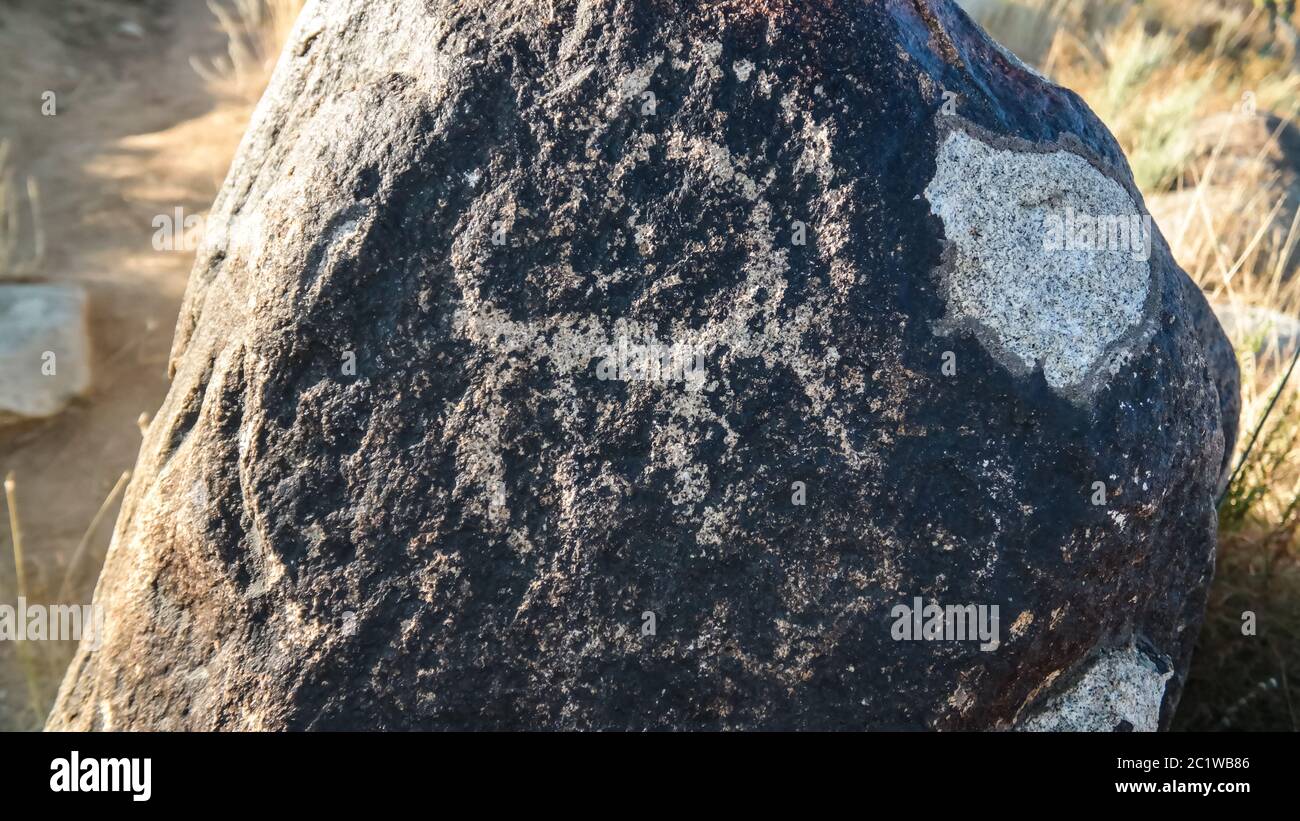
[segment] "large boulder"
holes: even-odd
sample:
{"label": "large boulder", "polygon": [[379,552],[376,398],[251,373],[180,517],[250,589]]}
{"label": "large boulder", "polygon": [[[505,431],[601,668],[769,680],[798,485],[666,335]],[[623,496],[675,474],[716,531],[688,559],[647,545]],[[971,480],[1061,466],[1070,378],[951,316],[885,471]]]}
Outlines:
{"label": "large boulder", "polygon": [[1147,254],[1061,242],[1061,215],[1139,217],[1143,206],[1119,147],[1076,95],[1046,82],[995,45],[947,0],[848,2],[641,0],[341,0],[307,5],[214,210],[223,232],[200,253],[175,338],[173,388],[148,432],[95,598],[108,612],[100,645],[80,648],[49,720],[49,728],[1158,728],[1176,706],[1214,565],[1216,487],[1235,426],[1236,365],[1212,313],[1156,234]]}

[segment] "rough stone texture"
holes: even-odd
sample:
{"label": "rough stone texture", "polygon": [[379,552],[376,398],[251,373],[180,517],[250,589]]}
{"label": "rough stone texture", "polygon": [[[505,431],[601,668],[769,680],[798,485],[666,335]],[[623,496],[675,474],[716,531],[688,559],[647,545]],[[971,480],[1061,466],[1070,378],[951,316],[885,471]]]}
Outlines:
{"label": "rough stone texture", "polygon": [[80,288],[62,285],[0,284],[0,425],[52,416],[63,410],[71,400],[85,393],[90,384],[90,351],[85,294]]}
{"label": "rough stone texture", "polygon": [[1155,731],[1168,680],[1173,674],[1167,658],[1151,655],[1135,646],[1105,651],[1085,672],[1082,678],[1066,691],[1050,699],[1039,711],[1024,721],[1020,728],[1029,731]]}
{"label": "rough stone texture", "polygon": [[[201,251],[175,339],[173,389],[149,430],[95,599],[109,609],[102,650],[78,652],[48,724],[52,728],[1008,728],[1060,713],[1155,728],[1174,710],[1202,612],[1214,558],[1214,493],[1231,431],[1236,374],[1214,316],[1156,236],[1151,258],[1116,275],[1065,283],[1060,270],[1111,271],[1115,259],[1068,260],[946,233],[1005,192],[947,184],[941,149],[955,132],[1036,173],[997,206],[1010,236],[1027,243],[1052,195],[1142,206],[1117,144],[1076,96],[1016,65],[948,2],[524,2],[341,0],[307,6],[214,211],[243,238]],[[937,605],[999,606],[1005,630],[990,652],[971,641],[894,641],[890,611],[918,596]],[[1058,304],[1022,299],[1027,336],[1014,346],[1015,317],[987,323],[951,302],[954,270],[1008,298],[1007,281]],[[1168,662],[1169,680],[1137,686],[1123,711],[1086,695],[1131,645]],[[653,345],[703,354],[703,372],[673,360],[670,374],[606,380],[615,355]]]}

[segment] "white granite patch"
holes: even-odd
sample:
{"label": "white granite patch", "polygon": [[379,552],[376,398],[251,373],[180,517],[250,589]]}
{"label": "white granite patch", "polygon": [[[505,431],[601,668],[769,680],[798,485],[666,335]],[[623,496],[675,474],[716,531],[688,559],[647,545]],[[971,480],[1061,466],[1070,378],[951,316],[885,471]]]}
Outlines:
{"label": "white granite patch", "polygon": [[1120,218],[1140,217],[1138,206],[1124,188],[1079,156],[1066,150],[1045,153],[997,148],[958,129],[947,134],[938,152],[936,173],[924,192],[934,213],[942,218],[952,260],[941,270],[948,312],[938,331],[970,330],[1003,365],[1020,374],[1041,368],[1049,386],[1060,394],[1089,395],[1103,380],[1089,380],[1103,368],[1113,373],[1129,352],[1116,345],[1141,323],[1150,287],[1150,261],[1128,248],[1049,250],[1050,226],[1066,214]]}
{"label": "white granite patch", "polygon": [[1160,708],[1171,672],[1161,672],[1155,663],[1134,645],[1120,649],[1108,651],[1099,657],[1076,684],[1067,691],[1051,699],[1044,708],[1023,723],[1019,729],[1027,731],[1081,731],[1110,732],[1126,720],[1136,732],[1155,732],[1158,728]]}

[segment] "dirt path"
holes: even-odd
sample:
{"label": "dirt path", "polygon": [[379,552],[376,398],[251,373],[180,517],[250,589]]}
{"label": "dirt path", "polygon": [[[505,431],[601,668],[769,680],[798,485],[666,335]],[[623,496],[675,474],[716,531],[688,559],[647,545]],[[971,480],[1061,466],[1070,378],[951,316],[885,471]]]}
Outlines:
{"label": "dirt path", "polygon": [[[0,136],[13,142],[15,167],[38,181],[48,248],[37,280],[82,284],[89,293],[94,383],[88,396],[54,419],[0,430],[0,475],[13,471],[23,523],[29,597],[55,601],[77,543],[120,475],[134,464],[140,444],[139,416],[155,412],[167,390],[166,367],[176,316],[193,259],[193,252],[153,250],[154,218],[183,209],[184,216],[206,214],[249,116],[246,107],[216,102],[190,64],[191,56],[206,60],[223,52],[225,42],[203,0],[122,4],[100,0],[94,3],[19,2],[0,28]],[[0,729],[33,724],[27,683],[11,642],[0,643]],[[90,543],[70,599],[88,603],[116,516],[116,503]],[[48,702],[72,647],[43,648],[41,700]],[[0,602],[14,598],[11,545],[7,526],[0,528]],[[41,94],[48,89],[57,93],[57,116],[41,116]]]}

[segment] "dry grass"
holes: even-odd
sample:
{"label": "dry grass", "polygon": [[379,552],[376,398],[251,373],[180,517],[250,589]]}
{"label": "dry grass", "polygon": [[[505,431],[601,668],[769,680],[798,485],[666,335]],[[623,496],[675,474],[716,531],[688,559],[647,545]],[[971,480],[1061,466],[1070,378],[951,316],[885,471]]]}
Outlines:
{"label": "dry grass", "polygon": [[[72,555],[67,558],[50,551],[37,551],[42,559],[35,559],[28,553],[21,522],[22,494],[18,478],[11,473],[4,478],[3,487],[12,562],[11,590],[3,590],[4,601],[15,602],[20,598],[31,604],[67,604],[76,600],[73,591],[80,587],[89,547],[126,487],[130,474],[124,473],[103,501]],[[19,724],[35,730],[41,726],[56,694],[59,684],[75,650],[75,645],[59,641],[44,642],[14,642],[14,650],[27,690],[27,703]]]}
{"label": "dry grass", "polygon": [[33,179],[19,176],[10,165],[8,144],[0,141],[0,280],[25,278],[33,274],[40,264],[44,255],[44,236],[41,223],[39,190]]}
{"label": "dry grass", "polygon": [[[16,499],[16,481],[11,473],[4,480],[3,487],[10,528],[12,550],[14,562],[15,600],[27,599],[30,592],[27,576],[27,565],[23,548],[22,531]],[[28,708],[34,715],[41,715],[45,702],[43,691],[44,677],[39,659],[33,656],[37,651],[25,642],[18,642],[15,647],[27,686]]]}
{"label": "dry grass", "polygon": [[227,55],[207,65],[196,59],[190,62],[219,97],[254,104],[265,88],[283,45],[287,38],[306,0],[209,0],[208,5],[227,38]]}
{"label": "dry grass", "polygon": [[[1242,369],[1242,429],[1233,463],[1241,466],[1221,503],[1218,564],[1206,619],[1175,728],[1206,730],[1300,729],[1300,372],[1288,379],[1300,325],[1292,320],[1300,311],[1300,202],[1265,158],[1232,154],[1230,136],[1257,119],[1251,109],[1273,112],[1283,127],[1300,108],[1300,71],[1290,25],[1250,2],[1171,0],[968,0],[963,5],[999,40],[1060,84],[1076,90],[1112,130],[1130,158],[1135,178],[1178,260],[1220,310],[1273,318],[1228,326]],[[1254,614],[1257,634],[1245,635],[1246,613]]]}

